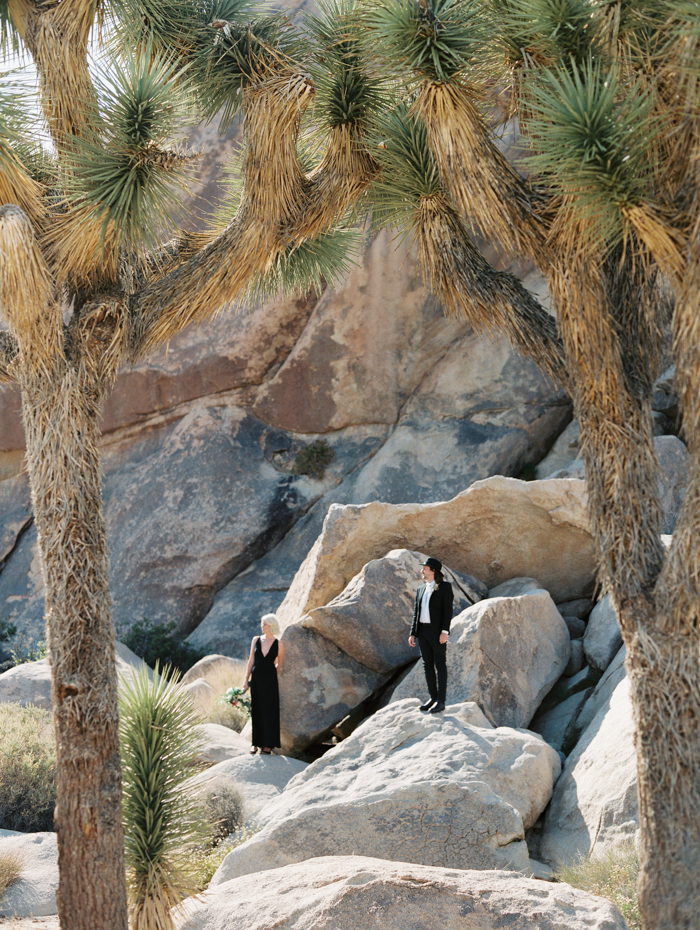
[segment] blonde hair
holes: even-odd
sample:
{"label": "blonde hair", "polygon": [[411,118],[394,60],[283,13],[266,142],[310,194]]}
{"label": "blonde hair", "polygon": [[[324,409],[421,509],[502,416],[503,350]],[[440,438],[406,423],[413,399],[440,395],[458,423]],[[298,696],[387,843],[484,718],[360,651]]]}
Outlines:
{"label": "blonde hair", "polygon": [[261,617],[261,625],[266,622],[269,626],[270,630],[275,637],[279,637],[280,633],[280,625],[278,619],[274,613],[270,613],[265,615]]}

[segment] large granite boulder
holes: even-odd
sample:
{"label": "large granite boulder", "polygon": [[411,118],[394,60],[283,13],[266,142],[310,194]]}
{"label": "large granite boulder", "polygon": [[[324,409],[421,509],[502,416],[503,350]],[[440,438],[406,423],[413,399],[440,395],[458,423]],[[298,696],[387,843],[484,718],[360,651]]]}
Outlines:
{"label": "large granite boulder", "polygon": [[282,930],[330,930],[368,927],[449,930],[520,930],[625,930],[626,924],[613,903],[562,883],[551,884],[500,871],[461,871],[352,855],[317,858],[275,869],[264,877],[252,873],[212,887],[201,897],[188,899],[176,917],[176,930],[234,930],[239,927]]}
{"label": "large granite boulder", "polygon": [[393,504],[376,502],[363,505],[331,506],[324,523],[323,529],[303,563],[277,613],[283,624],[291,623],[337,596],[370,558],[379,558],[393,548],[407,548],[434,555],[451,567],[481,579],[489,589],[515,576],[535,577],[557,602],[578,597],[592,585],[595,575],[593,544],[586,507],[585,483],[577,480],[551,480],[532,483],[498,476],[479,481],[449,501],[430,504]]}
{"label": "large granite boulder", "polygon": [[[524,727],[528,725],[544,697],[562,674],[569,660],[570,642],[568,630],[549,593],[541,589],[533,589],[518,597],[488,598],[465,610],[453,620],[447,651],[447,703],[474,701],[494,726]],[[424,700],[427,695],[422,663],[418,663],[395,690],[392,702],[413,696]]]}
{"label": "large granite boulder", "polygon": [[58,885],[58,855],[56,834],[51,832],[24,834],[6,830],[0,830],[0,855],[8,854],[17,856],[22,862],[22,870],[18,881],[10,886],[0,900],[0,917],[38,917],[57,914],[56,892]]}
{"label": "large granite boulder", "polygon": [[279,676],[281,741],[283,751],[294,754],[299,753],[323,736],[385,681],[387,676],[371,670],[353,659],[324,637],[295,623],[285,630],[283,638],[285,649],[284,664]]}
{"label": "large granite boulder", "polygon": [[[317,633],[334,643],[347,654],[371,670],[381,674],[388,674],[415,658],[415,651],[407,643],[413,616],[415,593],[422,580],[420,574],[425,555],[407,550],[393,550],[383,558],[370,561],[349,583],[343,591],[326,605],[313,609],[300,620],[300,625]],[[446,576],[452,583],[454,598],[454,611],[458,612],[482,598],[483,586],[454,572],[445,571]]]}
{"label": "large granite boulder", "polygon": [[[32,704],[44,709],[51,710],[51,677],[50,668],[47,658],[33,662],[23,663],[8,670],[0,675],[0,703],[16,703],[22,705]],[[116,643],[116,664],[120,685],[131,683],[145,665],[141,659],[121,643]],[[148,668],[148,678],[152,679],[153,672]]]}
{"label": "large granite boulder", "polygon": [[[120,632],[144,617],[161,624],[174,618],[181,633],[189,634],[212,612],[196,643],[205,650],[243,657],[263,613],[275,609],[318,533],[329,504],[376,500],[425,502],[449,498],[475,480],[493,473],[517,474],[524,464],[538,458],[570,412],[569,400],[502,339],[492,341],[474,334],[466,323],[448,320],[422,283],[416,254],[384,231],[368,240],[362,260],[336,292],[223,314],[203,328],[179,334],[165,351],[121,374],[104,410],[104,485],[115,621]],[[22,631],[39,639],[43,633],[43,596],[33,527],[19,537],[14,513],[8,513],[10,554],[0,573],[0,605]],[[321,437],[330,444],[336,456],[321,479],[295,473],[296,455]],[[21,441],[8,427],[0,439],[15,458]],[[347,576],[346,583],[369,559],[398,546],[394,543],[364,558]],[[2,399],[16,396],[0,387],[0,423],[3,419]],[[267,571],[256,564],[267,556]],[[6,523],[0,500],[0,527]],[[305,514],[310,520],[295,530]]]}
{"label": "large granite boulder", "polygon": [[211,881],[215,886],[235,877],[329,854],[361,854],[455,868],[509,868],[526,872],[530,864],[523,830],[532,825],[547,804],[561,766],[556,752],[537,736],[526,731],[492,727],[473,702],[450,706],[442,716],[420,714],[417,701],[411,699],[387,706],[367,720],[344,741],[315,762],[288,784],[282,795],[258,816],[264,829],[228,855]]}
{"label": "large granite boulder", "polygon": [[634,838],[638,827],[638,814],[633,714],[629,690],[629,680],[625,677],[618,685],[583,733],[568,759],[555,789],[539,843],[539,857],[551,865],[567,865],[578,858]]}
{"label": "large granite boulder", "polygon": [[198,761],[212,765],[250,753],[251,743],[239,733],[225,726],[212,723],[196,725],[200,746],[198,753]]}

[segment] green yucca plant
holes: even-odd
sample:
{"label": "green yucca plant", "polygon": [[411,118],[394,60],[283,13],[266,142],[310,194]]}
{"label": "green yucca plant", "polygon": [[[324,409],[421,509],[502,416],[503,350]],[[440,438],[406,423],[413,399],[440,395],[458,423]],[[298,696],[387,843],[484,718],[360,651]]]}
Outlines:
{"label": "green yucca plant", "polygon": [[166,668],[162,674],[156,669],[150,682],[147,667],[143,665],[131,684],[124,687],[120,701],[120,732],[124,786],[123,808],[130,923],[133,930],[165,930],[173,925],[170,910],[196,891],[196,879],[189,864],[189,852],[205,838],[207,831],[202,821],[201,805],[183,791],[184,784],[195,772],[199,739],[195,728],[198,720],[188,696],[178,688]]}

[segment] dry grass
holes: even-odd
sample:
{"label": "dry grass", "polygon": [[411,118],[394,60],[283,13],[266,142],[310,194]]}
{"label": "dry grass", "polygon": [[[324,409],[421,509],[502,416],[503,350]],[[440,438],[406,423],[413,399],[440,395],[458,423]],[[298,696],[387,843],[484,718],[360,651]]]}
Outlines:
{"label": "dry grass", "polygon": [[10,886],[19,880],[22,870],[24,864],[23,859],[19,854],[11,853],[0,853],[0,898]]}
{"label": "dry grass", "polygon": [[629,930],[643,930],[637,899],[637,878],[640,866],[639,854],[634,844],[630,843],[611,848],[601,854],[580,861],[557,872],[556,877],[572,886],[609,899],[615,904],[623,915]]}
{"label": "dry grass", "polygon": [[248,716],[242,709],[233,707],[232,705],[219,703],[219,699],[230,687],[243,687],[245,671],[248,662],[240,660],[237,664],[237,668],[233,672],[221,666],[215,668],[206,675],[206,679],[216,693],[217,697],[206,716],[205,722],[222,725],[240,733],[248,720]]}
{"label": "dry grass", "polygon": [[56,797],[56,764],[54,739],[50,713],[31,706],[23,707],[13,704],[0,704],[0,828],[28,832],[53,830],[53,813]]}

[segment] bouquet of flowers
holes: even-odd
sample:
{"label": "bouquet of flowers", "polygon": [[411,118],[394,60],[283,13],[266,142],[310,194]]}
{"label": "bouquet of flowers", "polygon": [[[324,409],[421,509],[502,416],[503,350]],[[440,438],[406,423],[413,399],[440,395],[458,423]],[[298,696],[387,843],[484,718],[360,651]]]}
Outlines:
{"label": "bouquet of flowers", "polygon": [[230,687],[220,699],[221,703],[231,704],[234,707],[242,710],[248,715],[250,715],[251,707],[251,701],[249,692],[241,688]]}

